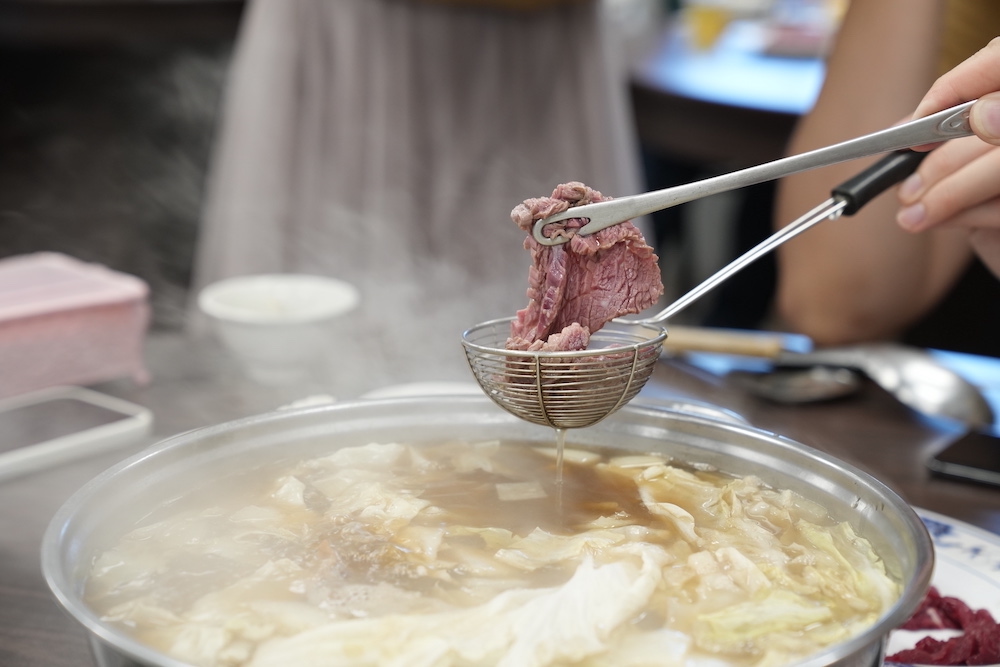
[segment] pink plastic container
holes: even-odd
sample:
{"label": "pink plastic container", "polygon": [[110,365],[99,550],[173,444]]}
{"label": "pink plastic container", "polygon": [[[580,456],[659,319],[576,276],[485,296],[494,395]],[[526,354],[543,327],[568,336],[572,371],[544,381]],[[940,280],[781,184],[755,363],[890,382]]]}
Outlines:
{"label": "pink plastic container", "polygon": [[143,346],[150,319],[147,284],[138,278],[95,264],[86,263],[58,253],[43,252],[0,259],[0,398],[59,385],[85,385],[127,377],[142,385],[150,380],[143,356]]}

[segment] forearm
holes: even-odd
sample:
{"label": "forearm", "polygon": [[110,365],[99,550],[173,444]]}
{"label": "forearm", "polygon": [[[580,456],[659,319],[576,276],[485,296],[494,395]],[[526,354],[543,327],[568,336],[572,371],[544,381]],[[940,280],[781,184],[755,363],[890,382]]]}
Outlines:
{"label": "forearm", "polygon": [[[823,344],[892,336],[922,314],[946,291],[968,255],[963,238],[952,233],[948,239],[906,234],[895,225],[896,201],[891,195],[878,198],[853,217],[824,223],[779,249],[778,309],[789,326],[809,334]],[[825,84],[815,107],[800,123],[788,148],[792,154],[888,127],[907,116],[935,78],[943,3],[936,0],[853,0],[829,62]],[[870,164],[874,159],[846,163],[786,178],[779,186],[775,224],[780,228],[829,196],[830,189]]]}

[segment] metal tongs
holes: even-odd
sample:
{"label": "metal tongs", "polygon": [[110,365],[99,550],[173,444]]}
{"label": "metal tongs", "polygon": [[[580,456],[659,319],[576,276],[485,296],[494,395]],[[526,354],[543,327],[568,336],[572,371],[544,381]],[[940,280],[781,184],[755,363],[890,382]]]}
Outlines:
{"label": "metal tongs", "polygon": [[536,222],[533,229],[533,237],[541,244],[550,246],[565,243],[572,235],[555,234],[550,238],[543,235],[544,228],[551,223],[580,218],[589,219],[588,223],[576,230],[575,234],[588,235],[622,222],[704,197],[780,178],[796,173],[845,161],[970,135],[969,111],[974,100],[926,117],[898,125],[891,128],[819,149],[733,172],[678,186],[626,197],[574,207]]}
{"label": "metal tongs", "polygon": [[[590,426],[618,410],[638,394],[650,378],[668,333],[660,324],[740,269],[787,240],[824,220],[855,212],[880,193],[913,172],[926,153],[901,151],[883,159],[834,189],[830,199],[762,242],[699,285],[652,318],[641,320],[617,319],[592,334],[589,349],[560,352],[508,350],[505,346],[510,330],[510,318],[481,323],[465,332],[462,340],[470,367],[483,390],[495,403],[515,416],[530,422],[562,429]],[[931,143],[925,134],[912,140],[911,146]],[[587,207],[571,208],[571,215],[577,215]]]}
{"label": "metal tongs", "polygon": [[850,216],[854,214],[875,197],[913,173],[928,153],[908,150],[900,150],[885,157],[831,190],[831,197],[821,204],[776,232],[740,256],[680,297],[658,313],[648,318],[635,320],[617,320],[633,324],[660,324],[675,315],[710,290],[765,254],[824,220],[838,218],[842,215]]}

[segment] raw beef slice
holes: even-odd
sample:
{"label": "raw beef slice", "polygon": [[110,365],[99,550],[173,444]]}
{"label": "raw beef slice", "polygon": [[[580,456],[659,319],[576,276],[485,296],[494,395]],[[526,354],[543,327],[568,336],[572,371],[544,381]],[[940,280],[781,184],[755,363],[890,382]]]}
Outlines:
{"label": "raw beef slice", "polygon": [[568,242],[553,246],[540,245],[531,234],[536,221],[572,207],[607,200],[600,193],[579,182],[571,182],[556,187],[551,196],[529,199],[513,209],[511,217],[528,235],[523,245],[531,252],[532,265],[529,271],[528,306],[517,313],[506,345],[508,349],[535,351],[585,350],[591,335],[617,316],[638,313],[655,304],[663,290],[657,256],[633,223],[623,222],[587,236],[577,235],[576,231],[586,223],[586,219],[576,218],[546,226],[545,236],[563,235],[571,237]]}
{"label": "raw beef slice", "polygon": [[1000,663],[1000,627],[986,609],[974,610],[958,598],[940,595],[936,588],[931,587],[921,604],[908,621],[899,627],[905,630],[959,629],[963,631],[962,635],[943,640],[926,637],[917,642],[914,648],[898,652],[885,658],[891,662],[931,665],[990,665]]}

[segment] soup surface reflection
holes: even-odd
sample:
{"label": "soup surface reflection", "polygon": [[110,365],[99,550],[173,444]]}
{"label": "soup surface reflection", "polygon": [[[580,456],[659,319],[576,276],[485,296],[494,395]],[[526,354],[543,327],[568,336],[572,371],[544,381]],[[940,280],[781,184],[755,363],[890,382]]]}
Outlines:
{"label": "soup surface reflection", "polygon": [[873,624],[901,593],[870,546],[845,523],[832,522],[824,508],[789,491],[771,489],[753,476],[741,478],[668,462],[664,457],[609,450],[566,449],[563,485],[556,486],[554,451],[521,443],[486,441],[410,445],[392,443],[346,448],[246,482],[237,494],[226,494],[193,510],[167,509],[156,521],[136,528],[94,561],[86,599],[104,618],[165,653],[197,665],[614,665],[759,666],[788,664],[856,634]]}

